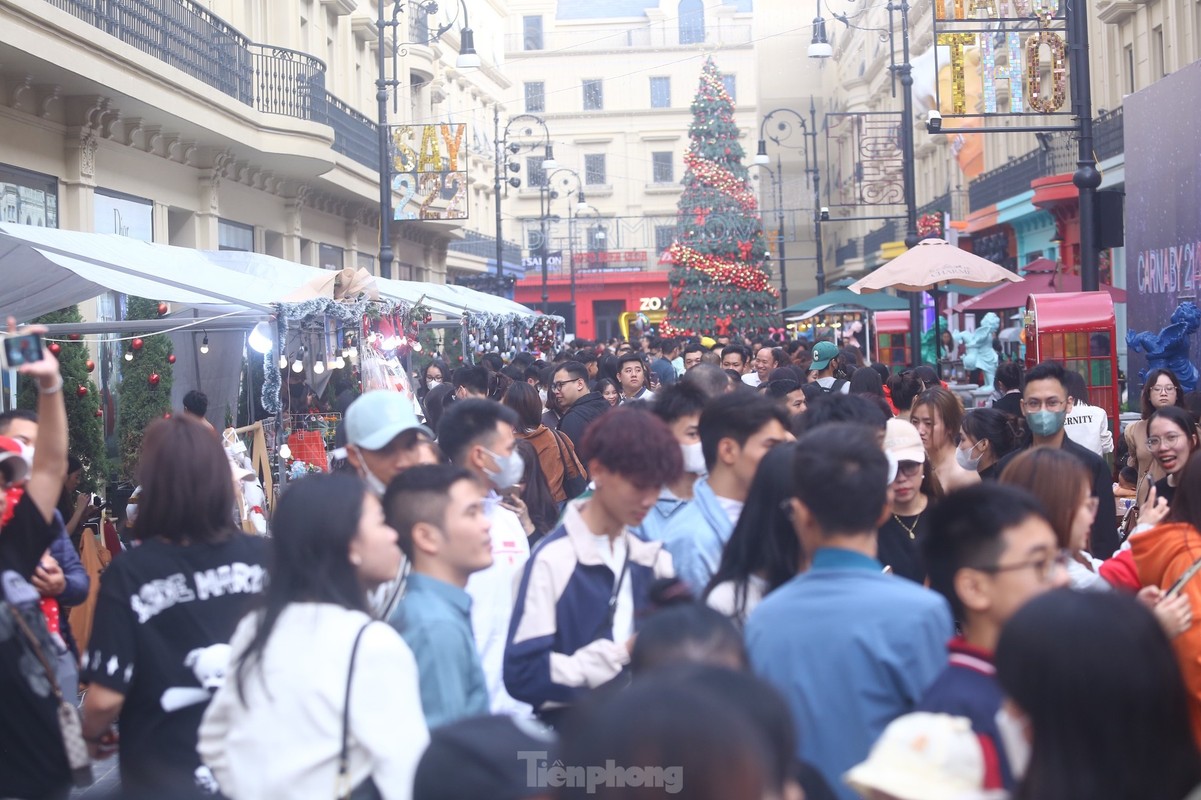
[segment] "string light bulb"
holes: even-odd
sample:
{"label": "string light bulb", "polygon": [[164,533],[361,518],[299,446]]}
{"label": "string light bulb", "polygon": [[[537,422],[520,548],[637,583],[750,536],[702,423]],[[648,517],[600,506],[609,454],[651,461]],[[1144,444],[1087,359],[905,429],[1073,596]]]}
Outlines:
{"label": "string light bulb", "polygon": [[[315,375],[322,375],[325,371],[325,366],[324,362],[318,359],[314,364],[312,369]],[[295,364],[293,368],[297,372],[301,371],[295,369]]]}
{"label": "string light bulb", "polygon": [[303,362],[299,358],[293,362],[291,368],[294,373],[302,373],[304,370],[304,366]]}
{"label": "string light bulb", "polygon": [[132,363],[134,357],[132,351],[127,351],[124,356],[125,360]]}
{"label": "string light bulb", "polygon": [[339,369],[343,369],[346,365],[346,361],[344,357],[340,355],[335,360],[335,368]]}
{"label": "string light bulb", "polygon": [[200,349],[200,354],[208,354],[210,350],[209,343],[209,339],[206,331],[205,332]]}
{"label": "string light bulb", "polygon": [[279,366],[281,370],[287,368],[289,363],[286,355],[280,355]]}

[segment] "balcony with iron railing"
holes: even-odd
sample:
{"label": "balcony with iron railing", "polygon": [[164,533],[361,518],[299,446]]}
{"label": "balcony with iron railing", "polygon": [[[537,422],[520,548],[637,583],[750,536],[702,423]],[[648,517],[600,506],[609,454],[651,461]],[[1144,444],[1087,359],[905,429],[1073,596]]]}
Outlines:
{"label": "balcony with iron railing", "polygon": [[865,256],[875,253],[886,243],[902,240],[905,235],[902,220],[889,220],[881,226],[871,231],[863,237],[863,251]]}
{"label": "balcony with iron railing", "polygon": [[999,167],[983,173],[969,184],[969,201],[972,212],[983,209],[1031,190],[1031,182],[1046,175],[1046,160],[1044,151],[1040,147],[1014,159]]}
{"label": "balcony with iron railing", "polygon": [[[971,182],[969,189],[969,203],[974,212],[1031,190],[1031,183],[1039,178],[1076,172],[1078,156],[1078,141],[1074,134],[1062,133],[1056,136],[1046,136],[1042,134],[1044,145],[997,168],[984,173]],[[1100,162],[1124,153],[1123,109],[1119,108],[1102,114],[1094,120],[1094,156]]]}
{"label": "balcony with iron railing", "polygon": [[1124,118],[1123,107],[1120,106],[1114,110],[1103,113],[1094,120],[1094,151],[1098,161],[1104,161],[1124,153]]}
{"label": "balcony with iron railing", "polygon": [[[464,230],[465,236],[463,240],[452,241],[448,246],[449,250],[485,259],[495,259],[496,253],[496,240],[493,236],[469,230]],[[522,250],[519,244],[505,240],[502,244],[502,258],[505,263],[520,265],[522,260]]]}
{"label": "balcony with iron railing", "polygon": [[326,64],[311,55],[286,48],[252,42],[245,35],[192,0],[44,0],[54,6],[133,47],[263,113],[276,114],[327,125],[334,129],[334,151],[378,171],[378,149],[375,123],[325,90]]}

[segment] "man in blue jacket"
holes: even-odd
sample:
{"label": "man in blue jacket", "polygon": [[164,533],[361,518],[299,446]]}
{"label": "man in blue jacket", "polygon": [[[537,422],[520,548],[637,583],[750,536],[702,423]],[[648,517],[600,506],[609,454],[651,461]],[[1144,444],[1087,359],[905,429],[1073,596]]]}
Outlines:
{"label": "man in blue jacket", "polygon": [[746,628],[746,641],[753,670],[778,688],[789,704],[798,733],[797,757],[817,767],[842,800],[857,800],[857,795],[842,783],[843,773],[866,758],[873,743],[893,719],[912,710],[946,664],[946,643],[954,631],[945,599],[911,582],[886,574],[877,558],[877,530],[888,512],[887,491],[891,469],[872,427],[851,423],[832,423],[807,433],[797,442],[791,505],[792,520],[804,542],[815,543],[810,569],[768,595],[750,615]]}
{"label": "man in blue jacket", "polygon": [[765,453],[778,443],[792,440],[785,409],[763,396],[737,392],[711,399],[701,414],[698,427],[702,452],[709,475],[694,484],[692,501],[683,509],[675,513],[658,534],[672,556],[678,574],[699,597],[715,572],[741,511],[759,463]]}
{"label": "man in blue jacket", "polygon": [[675,515],[686,509],[692,497],[695,483],[707,473],[699,433],[699,420],[707,398],[700,390],[685,382],[679,382],[660,391],[650,411],[668,425],[680,448],[684,463],[684,470],[679,479],[673,483],[663,486],[659,498],[644,520],[638,531],[643,537],[653,541],[661,541],[664,527],[671,523]]}

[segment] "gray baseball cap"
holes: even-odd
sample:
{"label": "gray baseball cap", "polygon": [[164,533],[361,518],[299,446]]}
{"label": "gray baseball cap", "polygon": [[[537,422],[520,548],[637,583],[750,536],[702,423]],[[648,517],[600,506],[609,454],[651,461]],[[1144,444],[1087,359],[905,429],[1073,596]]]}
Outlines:
{"label": "gray baseball cap", "polygon": [[387,390],[368,391],[350,404],[345,417],[345,428],[348,443],[368,450],[381,450],[395,438],[408,430],[416,430],[433,439],[434,435],[429,428],[419,422],[410,399],[398,392]]}

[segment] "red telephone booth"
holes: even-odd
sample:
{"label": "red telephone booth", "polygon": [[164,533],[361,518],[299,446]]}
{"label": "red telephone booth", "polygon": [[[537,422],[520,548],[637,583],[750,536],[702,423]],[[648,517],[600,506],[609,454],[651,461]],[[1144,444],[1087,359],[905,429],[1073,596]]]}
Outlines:
{"label": "red telephone booth", "polygon": [[912,364],[910,344],[910,314],[908,310],[899,311],[879,311],[874,313],[873,322],[877,347],[876,361],[885,364],[892,373],[901,372]]}
{"label": "red telephone booth", "polygon": [[1082,375],[1088,388],[1089,403],[1103,408],[1108,415],[1111,427],[1117,425],[1119,406],[1118,368],[1115,343],[1116,339],[1115,312],[1111,296],[1104,291],[1031,295],[1027,300],[1025,317],[1026,365],[1028,369],[1043,361],[1057,361]]}

